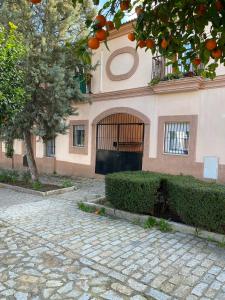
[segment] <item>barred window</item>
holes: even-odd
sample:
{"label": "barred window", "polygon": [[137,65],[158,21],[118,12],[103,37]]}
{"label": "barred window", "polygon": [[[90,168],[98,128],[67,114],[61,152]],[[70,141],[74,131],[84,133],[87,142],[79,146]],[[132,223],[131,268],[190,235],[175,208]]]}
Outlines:
{"label": "barred window", "polygon": [[47,140],[45,147],[46,145],[46,155],[47,157],[51,157],[55,156],[55,138]]}
{"label": "barred window", "polygon": [[85,126],[83,125],[77,125],[73,126],[73,146],[78,147],[84,147],[85,145]]}
{"label": "barred window", "polygon": [[190,124],[185,122],[180,122],[178,123],[165,123],[164,140],[164,153],[183,155],[188,155],[189,138]]}

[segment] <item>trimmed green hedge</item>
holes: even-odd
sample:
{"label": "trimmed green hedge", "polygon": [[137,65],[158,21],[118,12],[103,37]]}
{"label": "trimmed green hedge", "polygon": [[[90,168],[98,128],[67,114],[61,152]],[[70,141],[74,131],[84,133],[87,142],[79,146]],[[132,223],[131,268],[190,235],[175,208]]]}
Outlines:
{"label": "trimmed green hedge", "polygon": [[106,197],[111,203],[115,208],[125,210],[132,212],[139,213],[152,214],[154,210],[154,205],[157,199],[157,191],[160,186],[160,175],[146,172],[121,172],[107,175],[105,179],[106,183]]}
{"label": "trimmed green hedge", "polygon": [[168,194],[169,206],[171,210],[175,211],[184,223],[200,228],[204,228],[210,231],[225,233],[225,187],[221,185],[213,183],[207,183],[199,181],[184,181],[170,178],[168,181]]}
{"label": "trimmed green hedge", "polygon": [[154,206],[163,201],[170,211],[177,215],[184,223],[216,232],[225,233],[225,186],[223,185],[201,181],[190,176],[176,176],[164,174],[147,172],[123,172],[106,175],[106,197],[115,208],[137,213],[141,213],[154,215]]}

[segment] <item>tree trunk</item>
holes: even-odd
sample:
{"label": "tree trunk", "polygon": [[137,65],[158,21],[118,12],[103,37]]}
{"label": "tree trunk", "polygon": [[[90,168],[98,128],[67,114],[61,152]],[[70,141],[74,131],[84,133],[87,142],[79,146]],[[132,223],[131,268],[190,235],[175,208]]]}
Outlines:
{"label": "tree trunk", "polygon": [[30,172],[31,178],[33,182],[38,181],[39,178],[36,163],[34,157],[33,149],[32,144],[32,137],[30,131],[25,131],[23,135],[24,137],[25,151],[27,159],[28,167]]}
{"label": "tree trunk", "polygon": [[[179,70],[178,67],[174,67],[173,65],[172,69],[172,73],[176,74]],[[177,54],[174,54],[172,60],[174,64],[177,60]]]}
{"label": "tree trunk", "polygon": [[12,169],[14,169],[14,154],[11,159],[12,161]]}

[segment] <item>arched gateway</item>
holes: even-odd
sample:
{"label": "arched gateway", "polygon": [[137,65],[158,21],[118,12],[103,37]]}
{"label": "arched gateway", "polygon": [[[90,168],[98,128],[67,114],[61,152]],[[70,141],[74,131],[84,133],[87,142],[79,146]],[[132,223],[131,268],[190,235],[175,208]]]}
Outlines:
{"label": "arched gateway", "polygon": [[140,118],[131,114],[122,112],[124,113],[115,113],[105,117],[97,123],[96,134],[96,163],[95,172],[98,174],[104,174],[121,171],[133,171],[142,169],[142,162],[144,147],[144,138],[145,124]]}

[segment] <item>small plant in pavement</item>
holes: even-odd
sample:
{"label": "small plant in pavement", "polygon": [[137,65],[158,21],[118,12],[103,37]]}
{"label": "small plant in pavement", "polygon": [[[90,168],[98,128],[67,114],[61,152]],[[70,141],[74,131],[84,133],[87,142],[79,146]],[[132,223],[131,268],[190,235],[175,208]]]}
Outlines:
{"label": "small plant in pavement", "polygon": [[172,230],[172,226],[167,222],[163,219],[160,219],[159,221],[153,217],[149,217],[145,222],[144,224],[144,228],[146,229],[150,229],[154,227],[158,228],[160,231],[165,232],[171,232]]}
{"label": "small plant in pavement", "polygon": [[155,218],[151,217],[150,217],[145,221],[144,226],[145,229],[150,229],[156,226],[157,224],[157,222]]}
{"label": "small plant in pavement", "polygon": [[33,189],[38,191],[41,190],[42,186],[43,186],[41,182],[40,181],[36,181],[32,183],[32,185]]}
{"label": "small plant in pavement", "polygon": [[71,187],[73,186],[73,182],[70,180],[67,179],[63,181],[62,184],[62,185],[64,188]]}
{"label": "small plant in pavement", "polygon": [[95,207],[90,206],[82,202],[78,203],[78,208],[83,211],[86,212],[91,213],[95,213],[97,215],[104,216],[106,213],[105,208],[101,208],[99,209]]}

